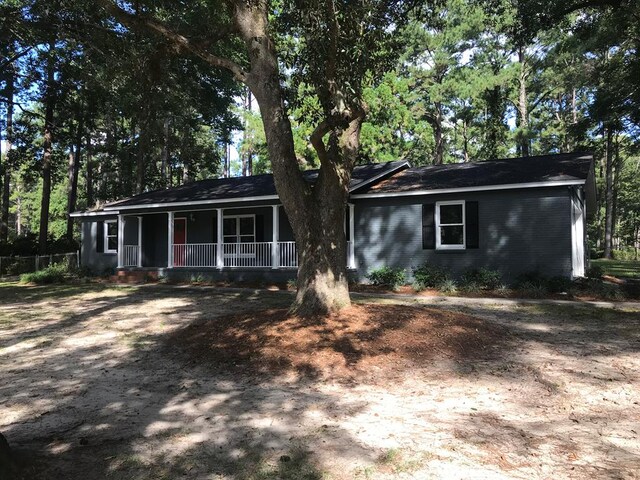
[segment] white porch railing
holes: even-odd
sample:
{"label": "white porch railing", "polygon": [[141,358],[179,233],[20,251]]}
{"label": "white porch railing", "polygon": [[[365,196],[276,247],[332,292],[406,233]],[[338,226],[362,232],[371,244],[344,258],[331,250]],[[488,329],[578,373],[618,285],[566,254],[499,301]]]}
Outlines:
{"label": "white porch railing", "polygon": [[278,242],[280,266],[284,268],[297,268],[298,264],[298,261],[296,245],[294,241],[287,241],[285,242]]}
{"label": "white porch railing", "polygon": [[213,243],[201,243],[197,244],[173,244],[173,259],[174,267],[216,267],[217,263],[217,244]]}
{"label": "white porch railing", "polygon": [[223,258],[225,267],[272,267],[272,242],[254,242],[252,243],[231,243],[223,244]]}
{"label": "white porch railing", "polygon": [[123,253],[122,266],[127,267],[135,267],[140,265],[139,257],[140,253],[140,247],[137,245],[123,245]]}
{"label": "white porch railing", "polygon": [[[298,264],[297,248],[294,241],[277,242],[226,243],[222,245],[222,268],[240,268],[297,268]],[[201,243],[199,244],[173,244],[173,267],[218,267],[217,243]],[[354,252],[352,242],[347,242],[347,266],[352,269]],[[137,266],[137,246],[127,246],[125,248],[125,262],[129,257],[127,251],[129,247],[136,249],[134,264],[124,266]],[[278,250],[273,252],[274,244]],[[278,261],[277,265],[272,264]]]}

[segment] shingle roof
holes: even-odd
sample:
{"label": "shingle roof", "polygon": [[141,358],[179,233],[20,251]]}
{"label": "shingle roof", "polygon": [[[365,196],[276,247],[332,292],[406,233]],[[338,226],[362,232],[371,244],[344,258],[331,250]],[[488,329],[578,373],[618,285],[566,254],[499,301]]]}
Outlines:
{"label": "shingle roof", "polygon": [[[248,197],[277,196],[272,173],[252,176],[202,180],[167,189],[146,192],[130,198],[105,205],[106,209],[128,206],[145,206],[155,204],[229,199],[230,200]],[[354,168],[350,184],[350,190],[362,186],[373,179],[387,175],[409,165],[404,161],[362,165]],[[317,179],[318,173],[317,169],[302,172],[306,180],[312,183]]]}
{"label": "shingle roof", "polygon": [[409,168],[395,174],[385,180],[354,190],[356,194],[379,193],[395,193],[422,190],[431,190],[488,186],[497,185],[563,181],[579,181],[586,180],[592,167],[593,155],[586,153],[570,153],[565,154],[538,156],[469,163],[450,164]]}

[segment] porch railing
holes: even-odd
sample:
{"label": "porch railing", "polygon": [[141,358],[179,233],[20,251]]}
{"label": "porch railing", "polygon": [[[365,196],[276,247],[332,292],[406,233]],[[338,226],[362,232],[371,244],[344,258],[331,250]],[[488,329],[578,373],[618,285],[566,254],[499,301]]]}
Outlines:
{"label": "porch railing", "polygon": [[213,243],[200,243],[196,244],[173,244],[173,262],[175,267],[216,267],[217,263],[217,244]]}
{"label": "porch railing", "polygon": [[124,245],[123,258],[123,267],[135,267],[140,265],[139,259],[140,251],[140,247],[137,245]]}
{"label": "porch railing", "polygon": [[285,242],[278,242],[280,266],[286,268],[297,268],[298,264],[298,261],[296,245],[294,241],[287,241]]}
{"label": "porch railing", "polygon": [[223,244],[224,267],[272,267],[272,242],[254,242],[252,243],[231,243]]}
{"label": "porch railing", "polygon": [[[231,243],[222,244],[222,256],[218,260],[217,243],[173,244],[173,267],[218,267],[218,261],[222,260],[222,268],[298,268],[298,259],[295,241],[274,242]],[[347,266],[353,267],[353,260],[354,251],[352,242],[347,242]],[[125,261],[127,257],[127,247],[133,247],[137,249],[137,246],[125,246]],[[134,266],[138,263],[134,263],[130,266]]]}

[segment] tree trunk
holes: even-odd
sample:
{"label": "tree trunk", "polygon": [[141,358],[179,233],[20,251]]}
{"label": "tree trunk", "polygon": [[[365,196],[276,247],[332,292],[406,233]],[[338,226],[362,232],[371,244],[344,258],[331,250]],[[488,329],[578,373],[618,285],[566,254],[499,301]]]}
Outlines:
{"label": "tree trunk", "polygon": [[224,161],[223,170],[223,175],[222,173],[223,178],[229,178],[230,176],[230,144],[226,142],[225,147]]}
{"label": "tree trunk", "polygon": [[520,66],[519,81],[518,116],[519,136],[518,148],[522,157],[528,157],[530,154],[530,150],[528,110],[527,87],[527,77],[528,79],[526,52],[525,47],[520,47],[518,51],[518,58]]}
{"label": "tree trunk", "polygon": [[248,151],[247,147],[248,133],[248,116],[250,113],[249,108],[250,102],[249,98],[251,94],[249,88],[245,89],[244,105],[243,105],[245,112],[243,124],[243,135],[242,148],[240,153],[242,172],[242,176],[247,176],[248,172]]}
{"label": "tree trunk", "polygon": [[75,140],[75,152],[73,146],[70,151],[68,170],[68,194],[67,217],[67,225],[66,236],[68,240],[73,240],[73,230],[74,222],[70,214],[76,211],[79,172],[81,161],[82,144],[84,129],[83,115],[80,113]]}
{"label": "tree trunk", "polygon": [[169,171],[169,146],[170,124],[169,118],[165,118],[163,126],[163,144],[162,148],[161,169],[162,187],[167,188],[170,186]]}
{"label": "tree trunk", "polygon": [[55,61],[54,52],[55,44],[52,40],[49,45],[46,76],[47,74],[45,97],[45,109],[43,153],[42,166],[42,175],[43,181],[39,230],[39,250],[40,254],[45,254],[47,249],[47,244],[49,217],[50,198],[51,190],[51,165],[53,142],[53,122],[55,95],[54,75]]}
{"label": "tree trunk", "polygon": [[136,156],[136,180],[135,193],[140,194],[144,192],[145,172],[145,157],[147,141],[146,142],[147,137],[146,124],[143,124],[139,131],[138,142]]}
{"label": "tree trunk", "polygon": [[14,82],[15,82],[13,65],[9,65],[7,69],[6,88],[7,103],[6,124],[6,149],[4,167],[2,171],[3,177],[0,219],[0,242],[6,242],[8,238],[9,206],[10,198],[10,187],[12,166],[13,126],[13,113],[14,107],[13,103],[14,93]]}
{"label": "tree trunk", "polygon": [[613,144],[613,181],[612,218],[611,222],[612,226],[611,232],[612,242],[612,256],[613,254],[613,250],[619,248],[620,241],[617,230],[618,222],[618,193],[620,190],[620,177],[619,173],[622,169],[622,158],[619,150],[620,148],[618,134],[616,132]]}
{"label": "tree trunk", "polygon": [[[253,175],[253,149],[249,149],[247,152],[247,172],[249,176]],[[247,108],[250,115],[252,112],[252,94],[250,90],[248,91],[247,100]]]}
{"label": "tree trunk", "polygon": [[611,259],[612,255],[613,219],[613,171],[614,167],[613,156],[613,135],[612,128],[610,125],[605,127],[606,131],[605,176],[605,224],[604,247],[604,258]]}
{"label": "tree trunk", "polygon": [[93,167],[94,169],[92,154],[91,136],[87,132],[85,152],[86,162],[86,193],[87,205],[89,208],[93,206],[95,201],[94,197],[93,174]]}
{"label": "tree trunk", "polygon": [[[325,314],[350,304],[346,271],[346,241],[344,233],[344,213],[350,178],[358,148],[361,118],[352,122],[338,139],[338,132],[330,132],[330,160],[320,155],[322,165],[315,186],[311,189],[300,172],[295,154],[292,130],[284,102],[284,93],[279,81],[280,75],[274,44],[268,33],[267,4],[263,2],[256,4],[237,2],[235,14],[236,23],[246,45],[252,70],[247,75],[246,82],[258,102],[262,119],[277,192],[294,231],[298,253],[298,290],[291,312],[301,315]],[[339,162],[340,150],[348,152],[352,158],[342,158],[343,162]]]}
{"label": "tree trunk", "polygon": [[433,120],[432,124],[434,132],[435,148],[435,152],[433,164],[435,165],[439,165],[443,164],[444,158],[444,146],[443,125],[443,121],[442,104],[436,101],[435,106],[436,111]]}

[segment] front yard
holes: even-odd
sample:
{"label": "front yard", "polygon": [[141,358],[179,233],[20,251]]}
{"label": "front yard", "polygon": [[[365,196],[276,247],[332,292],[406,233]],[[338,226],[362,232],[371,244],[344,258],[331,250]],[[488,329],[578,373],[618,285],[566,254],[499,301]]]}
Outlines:
{"label": "front yard", "polygon": [[19,479],[176,479],[257,479],[526,478],[635,478],[640,468],[640,399],[640,311],[587,306],[470,304],[463,306],[432,307],[407,299],[363,300],[343,314],[312,323],[289,319],[282,309],[291,301],[290,293],[161,286],[114,288],[100,285],[36,287],[0,283],[0,428],[23,463]]}

